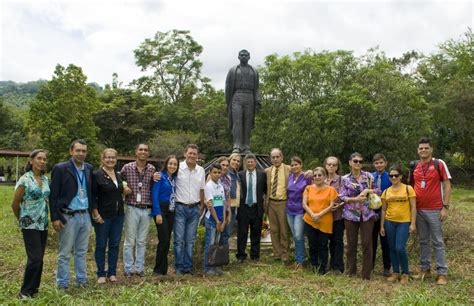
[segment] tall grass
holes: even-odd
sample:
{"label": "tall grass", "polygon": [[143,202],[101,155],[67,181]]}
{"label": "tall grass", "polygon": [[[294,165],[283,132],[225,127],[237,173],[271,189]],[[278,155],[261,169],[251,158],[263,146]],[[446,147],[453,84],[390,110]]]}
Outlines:
{"label": "tall grass", "polygon": [[[157,240],[155,226],[151,224],[146,259],[146,277],[124,280],[121,273],[122,265],[119,259],[119,276],[122,283],[115,285],[108,284],[100,286],[95,283],[95,264],[93,257],[94,236],[92,233],[88,256],[88,270],[90,281],[86,288],[71,288],[66,292],[58,291],[55,284],[55,274],[58,244],[57,235],[51,228],[49,232],[43,277],[39,295],[28,303],[39,304],[154,304],[166,305],[175,304],[247,304],[258,305],[281,304],[289,305],[316,304],[474,304],[474,250],[473,246],[474,210],[472,206],[474,195],[473,190],[457,189],[454,194],[450,218],[445,226],[447,253],[449,268],[449,282],[447,286],[436,286],[433,279],[428,279],[422,282],[414,281],[405,286],[387,283],[381,275],[381,262],[377,262],[377,268],[371,281],[329,274],[324,276],[315,275],[308,271],[296,272],[271,259],[270,249],[262,250],[262,262],[238,264],[231,253],[231,264],[224,269],[230,273],[220,278],[205,278],[200,271],[202,256],[202,228],[199,234],[200,238],[194,260],[197,270],[195,276],[181,279],[175,278],[170,270],[170,278],[160,279],[152,275],[152,268]],[[21,235],[10,208],[13,187],[0,186],[0,247],[0,304],[11,304],[20,303],[17,297],[21,284],[26,258]],[[415,238],[410,238],[410,267],[415,268],[418,262],[418,246]],[[173,259],[170,253],[171,264]]]}

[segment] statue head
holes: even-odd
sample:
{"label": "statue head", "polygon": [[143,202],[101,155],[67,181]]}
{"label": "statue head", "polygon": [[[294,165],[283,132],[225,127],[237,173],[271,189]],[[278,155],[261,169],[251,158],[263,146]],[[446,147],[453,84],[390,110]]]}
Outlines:
{"label": "statue head", "polygon": [[248,62],[250,58],[250,52],[244,49],[240,51],[239,50],[238,58],[241,64],[242,64],[246,65]]}

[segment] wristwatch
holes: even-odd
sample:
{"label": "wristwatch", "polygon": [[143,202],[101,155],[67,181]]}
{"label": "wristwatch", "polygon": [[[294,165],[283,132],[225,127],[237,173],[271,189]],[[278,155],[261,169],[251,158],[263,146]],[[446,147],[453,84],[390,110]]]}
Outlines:
{"label": "wristwatch", "polygon": [[448,209],[449,209],[449,204],[443,204],[443,208]]}

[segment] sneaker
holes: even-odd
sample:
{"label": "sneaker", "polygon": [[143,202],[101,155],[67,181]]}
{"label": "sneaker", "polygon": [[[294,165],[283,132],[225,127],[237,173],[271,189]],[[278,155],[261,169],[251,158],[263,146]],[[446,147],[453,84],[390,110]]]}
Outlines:
{"label": "sneaker", "polygon": [[128,272],[125,272],[124,275],[126,279],[128,279],[132,278],[133,274],[132,276],[132,273]]}
{"label": "sneaker", "polygon": [[224,275],[224,272],[221,268],[217,267],[215,269],[214,267],[214,271],[219,275],[217,276],[220,276]]}
{"label": "sneaker", "polygon": [[399,278],[399,273],[392,273],[392,275],[387,278],[387,281],[392,282],[396,282]]}
{"label": "sneaker", "polygon": [[181,277],[182,277],[186,274],[184,272],[177,270],[179,271],[174,272],[176,273],[176,276]]}
{"label": "sneaker", "polygon": [[140,277],[144,277],[145,276],[145,272],[143,271],[139,272],[137,272],[134,274]]}
{"label": "sneaker", "polygon": [[23,300],[27,300],[31,299],[31,296],[30,296],[26,294],[24,294],[20,292],[18,296],[18,299]]}
{"label": "sneaker", "polygon": [[107,280],[106,279],[105,277],[99,277],[97,281],[98,284],[105,284]]}
{"label": "sneaker", "polygon": [[210,269],[206,271],[205,270],[205,275],[208,276],[216,276],[220,275],[213,269]]}
{"label": "sneaker", "polygon": [[421,270],[412,276],[413,279],[419,280],[418,279],[423,281],[426,277],[427,278],[431,277],[431,273],[430,270],[422,271]]}
{"label": "sneaker", "polygon": [[389,277],[391,275],[390,270],[390,268],[386,269],[388,268],[384,268],[383,275],[385,277]]}
{"label": "sneaker", "polygon": [[407,284],[408,284],[409,280],[409,279],[407,274],[402,274],[400,280],[400,284],[404,285]]}
{"label": "sneaker", "polygon": [[447,283],[447,276],[445,275],[438,275],[436,283],[438,285],[446,285]]}

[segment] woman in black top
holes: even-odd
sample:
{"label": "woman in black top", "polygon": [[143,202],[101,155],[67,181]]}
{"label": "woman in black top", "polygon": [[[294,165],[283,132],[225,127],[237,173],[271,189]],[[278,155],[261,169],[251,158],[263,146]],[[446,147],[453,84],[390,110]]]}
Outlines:
{"label": "woman in black top", "polygon": [[[109,148],[103,151],[101,155],[101,168],[94,172],[93,187],[94,196],[95,200],[92,206],[92,215],[96,236],[96,242],[95,257],[97,268],[98,283],[103,285],[107,281],[106,276],[112,282],[117,282],[116,271],[118,256],[124,220],[124,208],[122,195],[124,183],[120,175],[114,168],[117,161],[117,151]],[[108,243],[108,271],[105,271],[105,251]]]}

